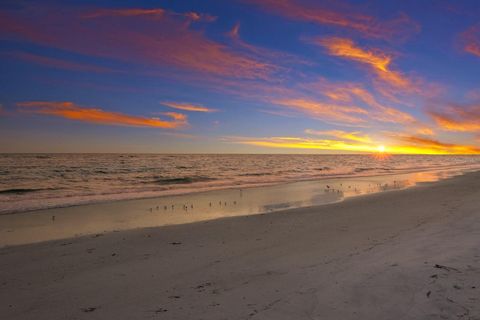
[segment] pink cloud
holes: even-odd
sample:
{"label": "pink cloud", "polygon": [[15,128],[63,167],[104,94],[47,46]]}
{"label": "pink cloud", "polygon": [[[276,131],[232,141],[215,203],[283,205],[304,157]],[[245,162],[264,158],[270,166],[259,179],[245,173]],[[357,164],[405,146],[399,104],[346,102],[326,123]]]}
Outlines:
{"label": "pink cloud", "polygon": [[125,11],[102,11],[85,19],[85,13],[79,10],[65,10],[59,13],[45,9],[42,11],[38,10],[33,16],[29,10],[10,12],[4,11],[0,12],[0,36],[19,39],[86,55],[114,59],[147,67],[171,68],[218,76],[249,79],[266,79],[274,69],[272,65],[247,54],[235,51],[222,44],[207,38],[203,33],[192,28],[185,20],[197,19],[196,15],[188,14],[189,17],[161,13],[160,9],[132,9]]}

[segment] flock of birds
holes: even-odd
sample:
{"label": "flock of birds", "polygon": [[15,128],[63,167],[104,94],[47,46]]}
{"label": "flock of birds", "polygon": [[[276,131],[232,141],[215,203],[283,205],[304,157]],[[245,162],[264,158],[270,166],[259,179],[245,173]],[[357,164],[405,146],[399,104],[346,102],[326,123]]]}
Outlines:
{"label": "flock of birds", "polygon": [[[182,208],[184,211],[188,211],[189,207],[191,209],[194,209],[194,205],[193,204],[187,205],[189,204],[182,204]],[[163,207],[164,211],[168,210],[169,206],[171,209],[171,210],[175,210],[176,207],[174,203],[170,206],[165,205]],[[222,202],[224,206],[227,206],[229,204],[225,201],[226,202],[219,201],[219,206],[222,206]],[[150,207],[148,211],[153,212],[154,208],[155,207]],[[155,208],[156,210],[160,210],[160,206],[156,206]],[[233,201],[233,205],[237,205],[237,201]],[[212,207],[212,202],[209,202],[209,207]]]}
{"label": "flock of birds", "polygon": [[[340,183],[340,188],[335,188],[327,184],[324,189],[325,193],[335,192],[339,194],[343,195],[344,191],[343,190],[343,185],[344,184]],[[389,186],[388,182],[384,184],[378,183],[374,184],[378,189],[387,190]],[[191,204],[182,204],[182,209],[187,212],[189,208],[193,210],[195,205]],[[166,211],[170,208],[175,211],[176,206],[174,203],[170,205],[164,205],[162,210]],[[347,188],[354,191],[354,192],[358,193],[359,191],[355,185],[354,186],[348,185]],[[155,210],[160,210],[160,204],[155,207],[151,207],[148,209],[151,213]],[[217,205],[226,207],[229,204],[225,201],[219,201]],[[393,188],[401,187],[401,183],[394,180],[393,183]],[[209,202],[209,207],[211,207],[215,204],[213,202]],[[53,215],[51,218],[53,223],[56,217]],[[240,190],[240,199],[243,195],[242,190]],[[233,201],[232,204],[237,206],[237,201]],[[373,184],[368,184],[368,187],[371,188]]]}
{"label": "flock of birds", "polygon": [[[337,188],[336,188],[327,184],[324,189],[325,193],[330,193],[330,192],[339,194],[344,195],[343,185],[341,182]],[[372,185],[382,190],[387,190],[389,186],[388,182],[384,184],[377,183]],[[188,211],[190,207],[190,209],[194,209],[194,204],[181,204],[183,211]],[[354,191],[355,193],[359,193],[361,191],[354,185],[348,185],[347,188]],[[173,204],[168,206],[166,205],[163,206],[163,210],[165,211],[171,208],[171,210],[175,210],[176,206]],[[225,201],[219,201],[217,205],[226,207],[229,204]],[[151,212],[153,212],[155,208],[156,210],[160,210],[160,205],[155,207],[150,207],[148,210]],[[394,188],[398,187],[397,181],[394,180],[393,183]],[[209,202],[209,207],[211,207],[215,204],[213,202]],[[235,201],[233,201],[233,205],[236,205],[238,203]],[[242,197],[242,190],[240,190],[240,197]],[[371,188],[372,184],[368,184],[368,187]]]}

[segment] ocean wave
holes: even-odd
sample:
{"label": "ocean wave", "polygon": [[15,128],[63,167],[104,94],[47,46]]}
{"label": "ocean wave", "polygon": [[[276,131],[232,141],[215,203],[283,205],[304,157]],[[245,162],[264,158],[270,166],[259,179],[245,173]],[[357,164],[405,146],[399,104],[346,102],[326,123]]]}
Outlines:
{"label": "ocean wave", "polygon": [[207,177],[203,176],[191,176],[193,177],[188,177],[168,178],[162,178],[154,180],[153,183],[159,184],[162,185],[183,184],[189,184],[199,182],[205,182],[217,180],[216,178]]}
{"label": "ocean wave", "polygon": [[22,194],[35,192],[49,190],[57,190],[55,189],[42,188],[40,189],[20,188],[11,188],[13,189],[8,189],[0,190],[0,194]]}
{"label": "ocean wave", "polygon": [[272,175],[275,173],[265,172],[261,172],[257,173],[248,173],[238,174],[238,176],[265,176]]}
{"label": "ocean wave", "polygon": [[28,207],[55,206],[55,203],[74,204],[80,201],[92,201],[99,197],[103,199],[132,198],[143,196],[147,193],[152,195],[179,194],[187,192],[287,182],[354,176],[362,177],[375,175],[416,171],[458,168],[480,168],[480,156],[408,156],[396,155],[380,160],[369,155],[165,155],[74,154],[0,155],[0,212],[13,211]]}

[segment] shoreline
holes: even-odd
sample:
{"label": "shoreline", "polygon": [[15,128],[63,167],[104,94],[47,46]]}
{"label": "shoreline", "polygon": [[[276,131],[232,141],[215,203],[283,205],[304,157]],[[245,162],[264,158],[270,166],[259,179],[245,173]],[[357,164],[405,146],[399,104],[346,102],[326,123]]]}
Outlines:
{"label": "shoreline", "polygon": [[469,317],[475,319],[480,316],[480,284],[478,278],[480,271],[480,215],[480,171],[395,192],[378,193],[337,203],[314,207],[284,210],[275,213],[235,217],[177,225],[130,230],[4,248],[0,249],[2,277],[0,313],[11,319],[60,319],[81,318],[102,319],[162,318],[169,319],[373,319],[427,319]]}
{"label": "shoreline", "polygon": [[[328,176],[314,176],[302,179],[286,180],[282,180],[260,183],[260,182],[238,185],[215,186],[207,187],[201,190],[196,191],[194,186],[190,187],[158,191],[145,191],[141,193],[129,194],[131,197],[124,197],[126,193],[119,193],[100,195],[79,196],[79,198],[89,198],[75,203],[54,204],[44,207],[35,206],[25,209],[0,209],[0,216],[6,215],[32,213],[37,211],[72,207],[79,206],[102,204],[123,201],[137,200],[158,199],[169,197],[183,196],[227,190],[246,189],[268,187],[305,182],[312,182],[316,181],[354,179],[410,174],[426,172],[437,172],[456,171],[460,174],[471,172],[479,171],[480,167],[471,167],[462,165],[453,165],[404,169],[394,169],[396,172],[351,175],[345,174],[340,174]],[[47,198],[43,199],[35,199],[35,201],[56,201],[64,199],[62,198]]]}
{"label": "shoreline", "polygon": [[227,217],[251,215],[281,211],[287,209],[309,207],[339,202],[349,198],[374,193],[381,193],[391,190],[400,190],[414,186],[419,183],[436,181],[467,173],[455,171],[436,171],[432,173],[427,171],[396,175],[386,175],[362,177],[358,178],[328,179],[295,182],[243,189],[226,189],[165,197],[123,200],[33,211],[18,214],[0,215],[0,247],[76,237],[84,235],[105,233],[133,229],[190,223],[200,221],[207,221]]}

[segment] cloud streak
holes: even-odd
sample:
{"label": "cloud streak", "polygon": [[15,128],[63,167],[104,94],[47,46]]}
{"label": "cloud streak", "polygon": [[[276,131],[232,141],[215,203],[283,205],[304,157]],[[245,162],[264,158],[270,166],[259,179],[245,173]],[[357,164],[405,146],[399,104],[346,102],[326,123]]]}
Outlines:
{"label": "cloud streak", "polygon": [[197,30],[186,22],[201,18],[196,14],[189,13],[180,15],[161,13],[160,9],[106,9],[95,14],[90,12],[90,18],[85,18],[85,13],[80,9],[63,10],[61,13],[43,8],[33,15],[30,10],[0,11],[0,36],[20,39],[42,45],[90,56],[113,59],[136,65],[158,73],[162,70],[179,70],[222,77],[228,77],[238,79],[266,79],[275,70],[274,66],[252,55],[234,51],[225,45],[207,38],[203,32]]}
{"label": "cloud streak", "polygon": [[[333,139],[315,139],[303,137],[230,137],[225,140],[236,143],[269,148],[301,149],[312,150],[347,151],[365,153],[374,153],[378,152],[379,145],[384,145],[371,142],[357,141],[346,138],[337,140]],[[391,137],[396,141],[396,144],[392,144],[385,147],[386,152],[396,154],[480,154],[480,148],[473,146],[448,143],[426,138],[406,135],[395,135]],[[332,136],[336,135],[340,136],[344,135],[344,132],[329,132]]]}
{"label": "cloud streak", "polygon": [[166,10],[159,8],[144,9],[142,8],[130,8],[128,9],[100,9],[87,14],[83,15],[84,18],[90,18],[109,17],[107,16],[113,17],[117,16],[121,17],[142,16],[153,16],[162,17],[166,12]]}
{"label": "cloud streak", "polygon": [[449,131],[468,132],[480,132],[480,105],[464,106],[452,105],[441,111],[433,110],[429,110],[428,113],[436,123],[441,129]]}
{"label": "cloud streak", "polygon": [[447,143],[432,139],[422,137],[414,136],[405,136],[399,136],[395,138],[401,143],[407,143],[407,145],[400,144],[393,149],[398,153],[416,153],[439,154],[480,154],[480,148],[475,146],[464,145],[451,143]]}
{"label": "cloud streak", "polygon": [[197,21],[212,22],[216,20],[216,17],[206,14],[191,11],[184,13],[179,13],[171,11],[168,11],[162,8],[128,8],[126,9],[102,9],[96,10],[87,14],[83,15],[83,18],[91,19],[103,17],[126,17],[145,16],[149,16],[158,18],[162,18],[166,15],[184,17],[192,21]]}
{"label": "cloud streak", "polygon": [[105,73],[110,72],[115,72],[114,70],[107,68],[88,64],[73,62],[61,59],[53,58],[48,57],[31,53],[18,51],[14,51],[6,54],[10,57],[21,60],[40,65],[53,68],[67,70],[85,72]]}
{"label": "cloud streak", "polygon": [[335,130],[321,131],[309,129],[306,129],[305,132],[307,134],[321,136],[328,136],[351,141],[366,143],[372,143],[372,142],[371,138],[367,135],[363,134],[360,132],[348,132],[340,130]]}
{"label": "cloud streak", "polygon": [[358,62],[368,66],[377,75],[379,79],[394,87],[406,90],[412,90],[414,87],[410,80],[398,71],[392,71],[390,65],[393,58],[389,55],[384,53],[377,49],[365,49],[358,46],[350,39],[334,37],[327,38],[315,39],[314,43],[325,47],[330,55],[340,57]]}
{"label": "cloud streak", "polygon": [[164,120],[157,118],[151,118],[129,115],[117,112],[107,111],[97,108],[82,107],[72,102],[28,101],[26,102],[21,102],[17,104],[21,112],[35,114],[49,115],[82,122],[92,123],[106,125],[111,125],[137,127],[147,127],[173,129],[187,125],[187,117],[183,114],[172,112],[165,113],[163,114],[173,120]]}
{"label": "cloud streak", "polygon": [[211,108],[210,108],[195,104],[188,103],[172,102],[161,102],[161,104],[175,109],[187,111],[198,112],[209,113],[216,112],[219,110]]}
{"label": "cloud streak", "polygon": [[366,121],[357,116],[359,115],[368,113],[365,109],[354,106],[345,106],[332,104],[319,101],[303,99],[280,99],[272,101],[274,103],[309,115],[319,120],[352,124],[360,124]]}
{"label": "cloud streak", "polygon": [[407,113],[381,103],[370,92],[360,85],[356,83],[340,83],[330,82],[324,79],[320,79],[320,81],[305,85],[303,86],[311,91],[320,93],[328,99],[337,103],[343,103],[350,104],[358,102],[362,102],[369,108],[368,113],[369,118],[377,121],[404,124],[411,124],[417,121],[414,117]]}
{"label": "cloud streak", "polygon": [[329,150],[341,151],[364,152],[372,152],[376,151],[376,147],[369,144],[365,144],[352,142],[347,142],[339,140],[321,139],[316,139],[300,137],[266,137],[262,138],[248,137],[237,137],[228,139],[232,142],[236,143],[261,147],[274,148],[299,149],[306,149]]}
{"label": "cloud streak", "polygon": [[418,24],[402,13],[395,19],[387,21],[382,21],[372,16],[359,13],[358,8],[351,8],[345,5],[338,9],[326,8],[319,5],[302,5],[299,1],[287,0],[244,0],[245,2],[254,4],[264,9],[265,11],[281,15],[290,19],[308,22],[312,22],[317,24],[341,28],[358,32],[365,37],[383,39],[402,39],[413,33],[418,32],[420,28]]}
{"label": "cloud streak", "polygon": [[463,42],[464,48],[466,52],[476,56],[480,57],[480,25],[476,25],[472,27],[471,27],[461,34],[461,38]]}

